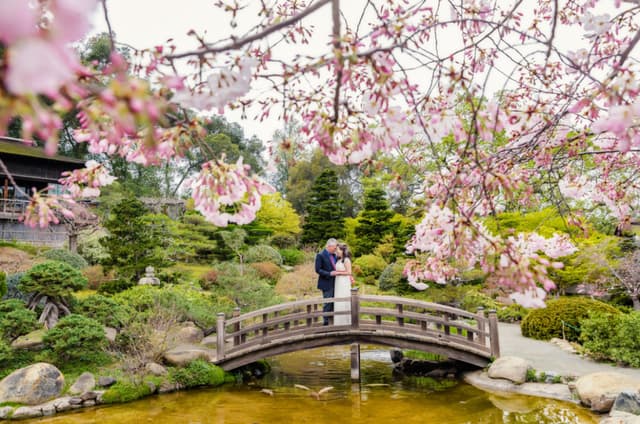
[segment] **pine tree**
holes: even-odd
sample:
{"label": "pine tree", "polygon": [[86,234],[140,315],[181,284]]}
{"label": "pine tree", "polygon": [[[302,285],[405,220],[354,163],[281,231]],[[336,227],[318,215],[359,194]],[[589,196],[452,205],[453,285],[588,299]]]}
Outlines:
{"label": "pine tree", "polygon": [[301,240],[302,244],[319,244],[329,238],[341,238],[345,236],[344,223],[344,211],[343,202],[340,196],[337,174],[331,169],[326,169],[320,175],[313,184],[309,193],[306,207],[307,215],[303,228]]}
{"label": "pine tree", "polygon": [[356,246],[352,246],[358,255],[362,255],[372,253],[375,248],[382,242],[386,235],[394,235],[398,229],[399,223],[391,221],[395,214],[390,208],[388,201],[386,199],[384,190],[377,188],[369,189],[365,194],[364,208],[357,218],[358,223],[355,228],[356,242]]}
{"label": "pine tree", "polygon": [[148,211],[142,202],[133,197],[129,197],[124,199],[112,209],[110,219],[104,224],[110,235],[100,240],[110,256],[101,261],[106,270],[115,269],[120,277],[128,279],[139,279],[147,266],[152,266],[157,269],[166,265],[166,261],[161,252],[159,235],[157,230],[144,222],[143,217]]}

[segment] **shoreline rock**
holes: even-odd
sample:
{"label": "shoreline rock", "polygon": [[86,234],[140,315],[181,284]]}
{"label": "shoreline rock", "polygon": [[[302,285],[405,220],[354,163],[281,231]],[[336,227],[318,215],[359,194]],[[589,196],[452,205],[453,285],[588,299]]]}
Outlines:
{"label": "shoreline rock", "polygon": [[494,379],[490,378],[487,372],[480,370],[463,373],[463,380],[469,384],[484,391],[499,393],[511,393],[538,397],[559,400],[579,404],[579,400],[575,398],[567,385],[562,383],[554,384],[526,382],[521,384],[516,384],[504,379]]}

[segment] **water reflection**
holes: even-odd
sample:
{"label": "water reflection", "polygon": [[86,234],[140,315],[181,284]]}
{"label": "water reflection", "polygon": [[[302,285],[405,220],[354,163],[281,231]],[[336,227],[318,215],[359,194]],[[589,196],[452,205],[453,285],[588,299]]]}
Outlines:
{"label": "water reflection", "polygon": [[[486,393],[464,383],[448,388],[419,379],[398,379],[393,377],[387,350],[369,346],[362,346],[362,383],[351,384],[349,368],[349,346],[339,346],[282,355],[272,360],[273,371],[262,380],[220,388],[197,390],[153,397],[126,405],[120,405],[42,419],[35,422],[60,424],[115,423],[119,424],[155,422],[172,424],[183,423],[197,424],[212,423],[230,424],[241,423],[375,423],[398,422],[403,424],[422,423],[470,424],[519,423],[597,423],[595,417],[580,407],[566,403],[522,396],[502,396]],[[334,388],[319,396],[311,394],[329,386]],[[273,396],[262,393],[262,388],[273,391]],[[307,386],[310,391],[295,386]]]}

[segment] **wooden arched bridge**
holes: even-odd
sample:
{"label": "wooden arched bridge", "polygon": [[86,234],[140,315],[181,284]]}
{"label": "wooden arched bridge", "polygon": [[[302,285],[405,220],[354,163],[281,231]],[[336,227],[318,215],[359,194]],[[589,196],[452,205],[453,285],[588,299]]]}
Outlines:
{"label": "wooden arched bridge", "polygon": [[[381,345],[431,352],[481,367],[487,365],[492,357],[499,357],[499,344],[496,311],[489,311],[487,316],[482,309],[474,313],[438,304],[391,296],[377,296],[359,295],[356,289],[352,289],[350,298],[338,298],[328,299],[318,298],[302,300],[278,305],[240,315],[238,309],[230,319],[226,319],[224,313],[219,313],[217,323],[217,358],[213,362],[228,371],[268,357],[289,352],[331,345],[361,343]],[[349,302],[351,310],[336,312],[322,312],[322,305],[327,302]],[[347,314],[350,318],[350,325],[333,325],[334,317]],[[327,315],[330,325],[323,325],[323,319]]]}

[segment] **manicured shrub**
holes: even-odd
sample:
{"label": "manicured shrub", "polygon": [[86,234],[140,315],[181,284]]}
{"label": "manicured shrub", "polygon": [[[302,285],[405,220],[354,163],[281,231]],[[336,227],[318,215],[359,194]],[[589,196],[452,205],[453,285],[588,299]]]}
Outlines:
{"label": "manicured shrub", "polygon": [[170,379],[181,386],[187,388],[202,386],[216,386],[225,382],[225,374],[223,370],[217,366],[200,359],[189,363],[185,367],[172,369],[170,373]]}
{"label": "manicured shrub", "polygon": [[0,300],[4,297],[7,292],[7,274],[2,271],[0,271]]}
{"label": "manicured shrub", "polygon": [[373,255],[364,255],[356,259],[353,264],[358,266],[360,270],[360,276],[365,277],[365,278],[370,276],[375,279],[379,278],[381,274],[387,266],[387,264],[383,258]]}
{"label": "manicured shrub", "polygon": [[76,312],[82,315],[93,319],[105,326],[116,328],[121,328],[126,324],[129,318],[129,314],[126,309],[112,298],[96,294],[87,297],[81,300],[76,308]]}
{"label": "manicured shrub", "polygon": [[293,266],[301,264],[305,261],[305,253],[297,249],[293,249],[289,248],[290,249],[281,249],[279,252],[283,260],[283,264],[286,265]]}
{"label": "manicured shrub", "polygon": [[397,261],[397,262],[387,265],[382,272],[378,280],[379,288],[386,291],[393,291],[399,293],[407,292],[410,287],[404,274],[404,268],[407,261],[401,260]]}
{"label": "manicured shrub", "polygon": [[578,341],[580,333],[580,320],[587,318],[590,312],[619,313],[617,309],[605,303],[592,299],[580,297],[565,297],[555,300],[549,300],[545,308],[531,310],[523,320],[521,325],[521,329],[523,336],[536,339],[547,340],[555,337],[562,338],[564,333],[564,338],[570,341]]}
{"label": "manicured shrub", "polygon": [[41,256],[49,260],[63,262],[77,269],[82,269],[88,266],[87,261],[81,256],[66,249],[52,249],[43,253]]}
{"label": "manicured shrub", "polygon": [[295,237],[291,235],[281,235],[275,234],[270,239],[270,244],[280,249],[287,249],[295,247],[297,243],[297,241]]}
{"label": "manicured shrub", "polygon": [[274,292],[273,288],[269,281],[259,276],[256,270],[249,266],[245,266],[243,272],[240,272],[241,267],[237,264],[222,264],[217,268],[220,273],[218,283],[212,291],[214,297],[233,299],[237,306],[244,311],[254,310],[279,303],[281,300]]}
{"label": "manicured shrub", "polygon": [[640,311],[627,314],[592,313],[588,318],[581,321],[581,332],[580,339],[586,351],[594,358],[611,360],[624,363],[634,367],[640,367]]}
{"label": "manicured shrub", "polygon": [[59,365],[67,362],[82,363],[102,362],[106,356],[103,350],[108,344],[103,326],[96,320],[81,315],[73,314],[61,319],[56,326],[47,332],[43,339],[45,346],[49,351],[52,360]]}
{"label": "manicured shrub", "polygon": [[0,302],[0,334],[9,342],[20,336],[35,330],[41,326],[38,323],[36,313],[28,309],[23,301],[16,299],[11,299]]}
{"label": "manicured shrub", "polygon": [[105,294],[116,294],[124,291],[135,286],[135,284],[132,280],[125,278],[118,278],[118,279],[107,281],[101,284],[98,289],[98,293]]}
{"label": "manicured shrub", "polygon": [[267,262],[258,262],[253,264],[252,262],[251,267],[256,270],[258,276],[267,280],[273,284],[277,282],[282,272],[281,268],[277,265],[273,263]]}
{"label": "manicured shrub", "polygon": [[244,254],[244,260],[246,263],[267,262],[271,262],[276,264],[281,265],[283,261],[282,257],[278,251],[272,247],[267,245],[256,245],[248,248]]}
{"label": "manicured shrub", "polygon": [[28,293],[38,293],[50,297],[66,297],[70,296],[72,292],[85,288],[88,280],[83,276],[79,270],[66,263],[57,261],[48,261],[34,266],[28,271],[24,275],[21,279],[18,287],[21,292]]}
{"label": "manicured shrub", "polygon": [[497,309],[497,316],[499,321],[513,323],[522,321],[526,316],[530,310],[518,304],[512,304],[510,305]]}

